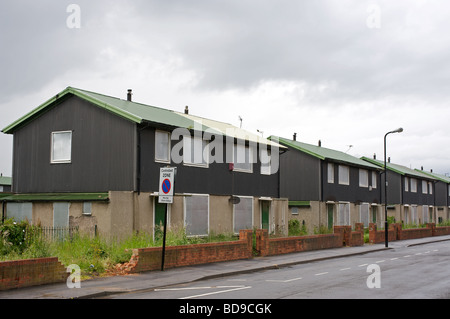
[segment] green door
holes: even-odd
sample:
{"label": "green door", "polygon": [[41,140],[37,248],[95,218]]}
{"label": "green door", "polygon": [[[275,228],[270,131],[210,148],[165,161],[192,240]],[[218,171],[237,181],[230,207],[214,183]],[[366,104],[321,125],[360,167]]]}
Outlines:
{"label": "green door", "polygon": [[334,220],[333,216],[334,212],[334,205],[329,205],[331,204],[327,205],[328,221],[328,229],[332,229],[334,225],[333,224]]}
{"label": "green door", "polygon": [[155,240],[162,238],[163,235],[164,221],[166,209],[167,204],[162,203],[158,203],[158,199],[156,197],[155,199],[155,227]]}
{"label": "green door", "polygon": [[261,204],[261,219],[262,227],[263,229],[267,229],[269,232],[269,224],[270,206],[270,202],[268,201],[262,201]]}

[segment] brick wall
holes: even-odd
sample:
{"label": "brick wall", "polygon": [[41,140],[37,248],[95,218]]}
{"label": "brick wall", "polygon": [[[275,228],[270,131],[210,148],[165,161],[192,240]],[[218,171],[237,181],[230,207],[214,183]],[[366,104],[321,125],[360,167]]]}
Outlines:
{"label": "brick wall", "polygon": [[[252,230],[240,230],[240,240],[238,241],[178,246],[174,246],[166,247],[165,262],[165,269],[177,267],[210,263],[243,259],[248,259],[252,257]],[[129,272],[141,272],[161,269],[162,247],[157,247],[153,248],[133,249],[133,255],[129,263],[123,265],[123,269]]]}
{"label": "brick wall", "polygon": [[25,260],[0,262],[0,291],[5,290],[48,284],[53,283],[65,282],[69,276],[65,266],[60,263],[56,257],[54,258],[46,258]]}
{"label": "brick wall", "polygon": [[353,246],[364,245],[364,241],[363,226],[358,224],[355,231],[352,232],[351,226],[335,226],[333,234],[317,235],[293,237],[275,238],[269,238],[268,231],[266,230],[256,230],[256,250],[260,256],[264,256],[277,255],[298,252],[324,249],[337,248],[345,246]]}
{"label": "brick wall", "polygon": [[[450,227],[438,227],[433,223],[429,223],[426,228],[402,229],[402,225],[398,223],[394,224],[389,224],[388,237],[389,242],[397,240],[406,240],[423,238],[427,237],[440,236],[450,235]],[[385,241],[385,234],[384,230],[378,231],[376,224],[371,223],[369,227],[369,240],[371,244],[381,243]]]}

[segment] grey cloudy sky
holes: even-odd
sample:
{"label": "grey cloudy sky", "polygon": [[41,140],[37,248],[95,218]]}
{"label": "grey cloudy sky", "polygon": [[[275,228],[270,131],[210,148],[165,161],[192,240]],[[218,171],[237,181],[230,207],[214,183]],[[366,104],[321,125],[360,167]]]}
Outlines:
{"label": "grey cloudy sky", "polygon": [[[449,95],[450,67],[448,60],[450,49],[450,3],[446,1],[319,0],[315,1],[273,0],[169,0],[68,1],[56,0],[3,0],[0,12],[0,64],[0,130],[68,86],[76,87],[118,97],[125,98],[127,89],[132,87],[135,101],[181,111],[189,104],[192,114],[223,121],[239,126],[239,116],[243,117],[243,128],[253,132],[263,131],[264,137],[275,135],[291,138],[294,132],[298,133],[298,140],[315,145],[320,138],[323,146],[347,152],[356,156],[383,156],[383,137],[386,132],[403,127],[404,133],[389,136],[388,153],[393,162],[414,168],[424,167],[443,174],[450,173]],[[11,175],[12,136],[0,134],[0,172]],[[74,11],[66,12],[69,4],[77,4],[80,10],[80,28],[72,28]]]}

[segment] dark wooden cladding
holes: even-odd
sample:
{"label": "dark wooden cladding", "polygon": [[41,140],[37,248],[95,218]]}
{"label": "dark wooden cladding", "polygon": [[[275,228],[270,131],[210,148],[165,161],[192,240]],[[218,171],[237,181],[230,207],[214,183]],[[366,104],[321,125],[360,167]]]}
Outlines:
{"label": "dark wooden cladding", "polygon": [[[133,123],[98,107],[94,106],[88,102],[77,97],[73,96],[52,108],[14,133],[13,152],[13,191],[19,193],[72,192],[103,192],[111,190],[121,191],[132,190],[134,186],[135,144],[136,127]],[[56,131],[72,131],[72,162],[67,164],[51,164],[51,134]]]}

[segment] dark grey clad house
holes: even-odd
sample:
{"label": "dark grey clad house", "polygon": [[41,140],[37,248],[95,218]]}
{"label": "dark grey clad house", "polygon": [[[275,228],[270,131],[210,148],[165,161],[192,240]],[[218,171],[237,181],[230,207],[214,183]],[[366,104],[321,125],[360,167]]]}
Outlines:
{"label": "dark grey clad house", "polygon": [[308,225],[308,229],[326,226],[330,228],[334,225],[353,225],[357,222],[362,222],[366,227],[371,221],[379,224],[383,221],[381,205],[380,171],[379,167],[343,152],[322,147],[320,141],[318,146],[278,137],[270,137],[289,149],[282,155],[280,161],[280,195],[289,199],[290,213],[296,218]]}
{"label": "dark grey clad house", "polygon": [[183,113],[133,102],[131,89],[125,100],[79,89],[69,87],[4,129],[4,133],[13,135],[13,164],[12,195],[8,199],[8,214],[50,226],[79,226],[86,229],[95,226],[100,232],[120,236],[138,230],[152,231],[160,224],[167,204],[158,204],[159,178],[160,167],[177,167],[174,202],[168,208],[171,227],[184,227],[189,235],[205,235],[211,232],[237,232],[243,228],[264,227],[271,231],[284,230],[287,222],[284,217],[288,201],[280,199],[278,158],[284,147],[226,123],[190,115],[187,107]]}
{"label": "dark grey clad house", "polygon": [[[408,224],[422,224],[436,221],[436,196],[435,185],[438,180],[430,175],[420,171],[409,168],[405,166],[393,163],[387,161],[387,171],[388,193],[387,199],[388,209],[388,214],[395,217],[396,221]],[[364,157],[362,159],[383,169],[385,161]],[[382,185],[382,200],[384,203],[384,185]]]}

